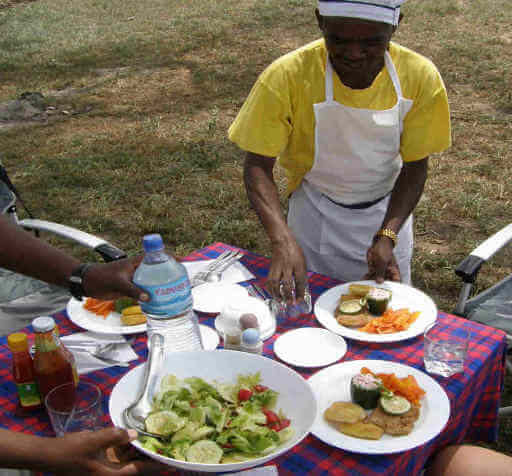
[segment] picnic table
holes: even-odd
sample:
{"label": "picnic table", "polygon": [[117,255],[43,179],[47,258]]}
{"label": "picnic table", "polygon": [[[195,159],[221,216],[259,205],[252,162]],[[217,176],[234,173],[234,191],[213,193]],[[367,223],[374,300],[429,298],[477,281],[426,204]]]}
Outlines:
{"label": "picnic table", "polygon": [[[326,444],[311,434],[289,451],[266,464],[276,465],[281,476],[302,474],[313,475],[414,475],[419,474],[429,458],[438,450],[449,444],[459,443],[465,440],[485,442],[493,442],[497,439],[498,412],[503,384],[505,367],[506,338],[504,333],[493,328],[467,321],[444,312],[438,312],[438,319],[448,335],[454,333],[462,326],[469,326],[473,337],[470,344],[464,373],[447,378],[433,376],[447,393],[450,401],[450,418],[442,432],[432,440],[414,449],[395,454],[371,455],[352,453]],[[17,392],[11,374],[11,354],[4,337],[0,339],[0,427],[7,429],[45,436],[53,435],[48,417],[42,412],[29,416],[16,415]],[[423,338],[420,336],[403,341],[380,344],[355,341],[347,339],[348,350],[340,362],[371,359],[396,361],[424,371],[423,360]],[[108,398],[116,382],[130,369],[144,362],[147,357],[146,334],[137,334],[133,346],[140,359],[131,363],[130,368],[110,367],[81,376],[94,382],[101,388],[104,396],[105,424],[110,423],[108,412]],[[312,313],[280,322],[274,335],[265,341],[264,354],[271,358],[277,358],[273,352],[273,344],[280,335],[291,329],[301,327],[321,327]],[[242,249],[244,255],[240,262],[257,277],[252,281],[262,285],[268,272],[270,259]],[[339,284],[339,281],[317,273],[309,273],[309,285],[313,303],[322,292]],[[239,248],[221,243],[214,243],[187,256],[185,260],[190,261],[216,258],[223,250]],[[62,336],[83,331],[68,319],[66,312],[62,311],[54,315]],[[200,314],[200,322],[213,327],[214,315]],[[319,369],[295,368],[305,379],[309,377]],[[32,336],[31,326],[24,330]]]}

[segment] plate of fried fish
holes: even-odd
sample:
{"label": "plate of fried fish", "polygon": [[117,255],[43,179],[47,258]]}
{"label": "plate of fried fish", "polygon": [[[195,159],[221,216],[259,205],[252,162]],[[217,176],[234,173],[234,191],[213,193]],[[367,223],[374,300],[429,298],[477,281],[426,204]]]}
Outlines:
{"label": "plate of fried fish", "polygon": [[344,337],[367,342],[395,342],[415,337],[423,333],[425,329],[437,319],[437,307],[431,298],[418,289],[401,283],[388,281],[378,285],[375,281],[357,281],[336,286],[322,293],[317,300],[314,307],[314,314],[321,325],[331,331]]}
{"label": "plate of fried fish", "polygon": [[450,416],[450,403],[445,391],[437,382],[428,375],[412,367],[390,361],[376,360],[358,360],[333,365],[318,372],[308,379],[318,403],[318,413],[311,432],[326,444],[349,451],[365,454],[388,454],[406,451],[426,443],[437,436],[444,428]]}

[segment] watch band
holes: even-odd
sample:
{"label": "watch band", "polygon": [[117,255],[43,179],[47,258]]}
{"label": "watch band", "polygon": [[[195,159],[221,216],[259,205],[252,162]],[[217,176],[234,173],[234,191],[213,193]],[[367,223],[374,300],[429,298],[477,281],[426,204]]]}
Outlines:
{"label": "watch band", "polygon": [[389,238],[392,242],[394,247],[396,246],[398,237],[396,233],[392,230],[388,228],[384,228],[380,230],[376,233],[375,237],[378,237],[383,236]]}
{"label": "watch band", "polygon": [[91,263],[83,263],[74,270],[73,271],[68,279],[69,289],[70,292],[73,297],[78,300],[81,301],[85,293],[83,286],[83,282],[85,275],[87,271],[92,265]]}

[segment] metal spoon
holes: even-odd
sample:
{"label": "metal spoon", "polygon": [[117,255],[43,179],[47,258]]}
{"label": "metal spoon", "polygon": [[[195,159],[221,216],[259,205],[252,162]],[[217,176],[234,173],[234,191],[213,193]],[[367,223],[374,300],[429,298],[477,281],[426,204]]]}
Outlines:
{"label": "metal spoon", "polygon": [[151,336],[150,346],[148,346],[149,352],[148,359],[145,366],[143,379],[138,396],[134,402],[124,410],[123,415],[124,420],[127,426],[134,429],[139,433],[156,438],[161,438],[162,435],[157,434],[146,431],[145,420],[152,409],[152,397],[155,393],[161,366],[164,354],[164,338],[161,334],[155,333]]}

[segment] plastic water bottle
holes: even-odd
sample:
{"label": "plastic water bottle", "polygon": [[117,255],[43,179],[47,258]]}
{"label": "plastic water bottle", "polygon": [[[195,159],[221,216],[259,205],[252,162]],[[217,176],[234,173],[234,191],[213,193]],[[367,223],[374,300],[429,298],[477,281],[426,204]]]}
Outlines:
{"label": "plastic water bottle", "polygon": [[190,284],[187,272],[184,266],[173,258],[165,253],[162,239],[159,234],[144,235],[143,244],[145,254],[144,258],[135,272],[133,282],[148,293],[151,301],[139,303],[143,312],[147,318],[148,343],[153,333],[160,333],[164,338],[164,346],[167,351],[199,350],[203,348],[197,317],[192,308],[192,298]]}

